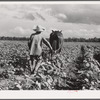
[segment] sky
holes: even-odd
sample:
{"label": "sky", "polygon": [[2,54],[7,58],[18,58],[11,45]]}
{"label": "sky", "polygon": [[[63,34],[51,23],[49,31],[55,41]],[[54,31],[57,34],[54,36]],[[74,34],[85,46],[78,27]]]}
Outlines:
{"label": "sky", "polygon": [[3,3],[5,4],[0,4],[0,36],[7,36],[28,37],[33,33],[34,33],[33,29],[36,25],[40,25],[46,29],[42,34],[46,37],[49,37],[51,31],[56,29],[58,30],[62,30],[62,32],[65,38],[71,37],[86,38],[91,38],[96,37],[100,38],[100,4],[42,4],[44,3],[37,4],[31,3],[33,4],[20,4],[16,3],[12,4],[13,3],[9,4]]}

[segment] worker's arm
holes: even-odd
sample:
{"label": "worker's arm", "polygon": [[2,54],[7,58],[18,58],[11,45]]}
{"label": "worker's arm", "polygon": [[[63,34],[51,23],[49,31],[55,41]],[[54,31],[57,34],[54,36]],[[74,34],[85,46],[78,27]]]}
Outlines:
{"label": "worker's arm", "polygon": [[49,47],[51,51],[52,50],[53,50],[49,42],[44,38],[43,39],[43,43]]}

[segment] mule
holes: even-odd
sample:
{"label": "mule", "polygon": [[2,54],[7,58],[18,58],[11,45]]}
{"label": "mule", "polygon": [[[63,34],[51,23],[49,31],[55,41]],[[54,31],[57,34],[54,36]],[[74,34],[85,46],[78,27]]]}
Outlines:
{"label": "mule", "polygon": [[49,41],[53,49],[54,53],[52,51],[51,57],[53,54],[57,54],[61,52],[63,45],[64,38],[63,37],[62,31],[53,31],[52,29],[52,33],[50,35]]}

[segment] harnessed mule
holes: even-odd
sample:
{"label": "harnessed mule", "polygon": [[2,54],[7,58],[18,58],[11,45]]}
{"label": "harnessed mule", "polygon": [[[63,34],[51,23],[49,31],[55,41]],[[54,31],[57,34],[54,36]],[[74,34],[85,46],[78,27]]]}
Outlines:
{"label": "harnessed mule", "polygon": [[54,53],[52,51],[51,56],[51,58],[53,54],[56,54],[60,53],[63,45],[63,36],[62,31],[53,31],[52,29],[52,34],[51,32],[49,40],[52,47],[54,51]]}

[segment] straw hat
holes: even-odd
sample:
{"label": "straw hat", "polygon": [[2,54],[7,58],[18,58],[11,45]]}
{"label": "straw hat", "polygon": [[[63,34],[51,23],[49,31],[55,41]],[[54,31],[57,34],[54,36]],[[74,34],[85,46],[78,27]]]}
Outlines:
{"label": "straw hat", "polygon": [[43,27],[39,25],[40,26],[35,26],[37,27],[33,28],[34,31],[38,32],[42,32],[46,29],[44,28]]}

